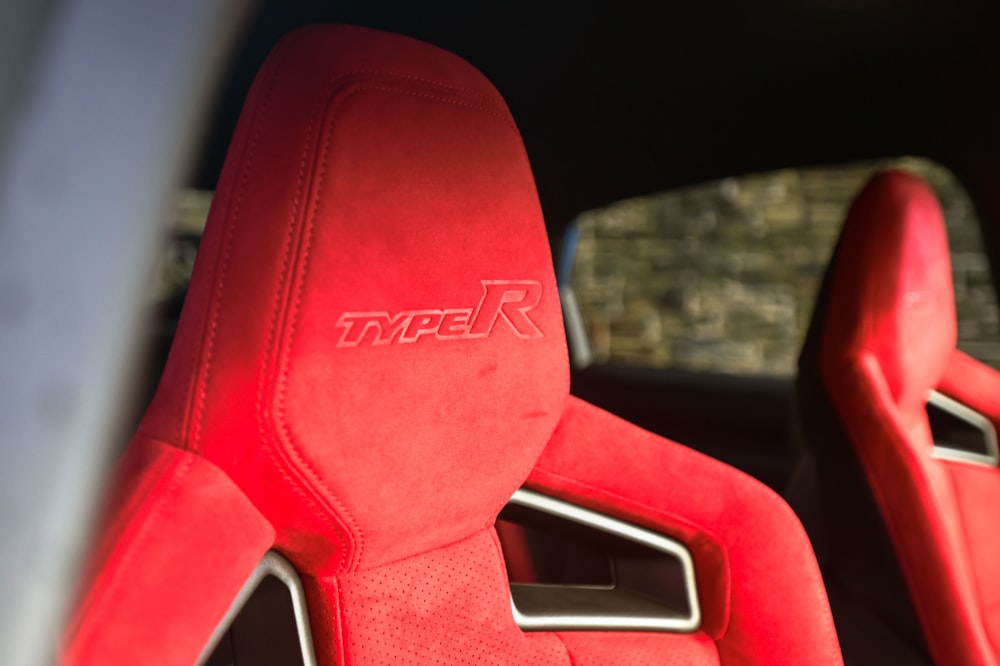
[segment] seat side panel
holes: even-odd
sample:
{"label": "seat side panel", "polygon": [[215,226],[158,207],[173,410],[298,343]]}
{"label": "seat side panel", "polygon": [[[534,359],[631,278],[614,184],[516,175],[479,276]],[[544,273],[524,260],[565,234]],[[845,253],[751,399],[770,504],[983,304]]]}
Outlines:
{"label": "seat side panel", "polygon": [[274,531],[227,476],[202,458],[159,441],[141,438],[134,440],[120,465],[114,500],[103,531],[105,536],[88,568],[90,580],[62,647],[61,663],[116,665],[148,663],[187,665],[194,662],[247,579],[274,542]]}

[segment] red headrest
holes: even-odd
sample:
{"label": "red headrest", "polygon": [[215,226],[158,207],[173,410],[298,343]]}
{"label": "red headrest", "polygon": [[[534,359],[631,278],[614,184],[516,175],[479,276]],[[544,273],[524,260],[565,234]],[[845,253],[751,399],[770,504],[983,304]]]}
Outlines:
{"label": "red headrest", "polygon": [[923,407],[929,389],[936,387],[956,346],[956,319],[948,244],[942,213],[933,191],[920,179],[905,172],[889,171],[876,176],[865,188],[851,207],[837,252],[837,264],[833,270],[822,352],[824,374],[835,371],[836,366],[864,351],[876,356],[891,392],[901,408]]}
{"label": "red headrest", "polygon": [[532,176],[519,134],[500,95],[478,71],[453,55],[409,39],[356,28],[325,26],[301,30],[284,39],[271,54],[250,92],[221,177],[178,333],[159,392],[143,423],[142,433],[197,451],[224,469],[277,528],[280,547],[307,571],[329,573],[376,565],[456,541],[487,525],[526,476],[556,424],[568,396],[568,370],[561,316],[547,239]]}

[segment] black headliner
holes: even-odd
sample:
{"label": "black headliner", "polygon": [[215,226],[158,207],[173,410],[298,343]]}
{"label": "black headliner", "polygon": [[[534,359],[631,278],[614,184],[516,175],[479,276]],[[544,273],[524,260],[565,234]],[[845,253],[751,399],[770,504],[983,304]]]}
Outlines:
{"label": "black headliner", "polygon": [[258,66],[276,40],[294,26],[331,21],[364,25],[413,36],[459,54],[481,69],[504,94],[522,131],[534,167],[545,212],[555,235],[581,209],[681,184],[764,169],[902,154],[925,154],[959,169],[1000,149],[1000,38],[1000,3],[986,1],[846,0],[727,2],[712,1],[531,3],[415,2],[376,0],[321,2],[275,0],[261,5],[239,50],[215,120],[196,184],[213,185],[240,106]]}

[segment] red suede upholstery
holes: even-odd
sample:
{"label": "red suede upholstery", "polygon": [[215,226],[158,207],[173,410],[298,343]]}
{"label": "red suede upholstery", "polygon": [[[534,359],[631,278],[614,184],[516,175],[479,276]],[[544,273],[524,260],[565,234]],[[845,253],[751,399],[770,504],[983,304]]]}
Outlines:
{"label": "red suede upholstery", "polygon": [[[161,385],[131,447],[153,454],[123,474],[126,502],[118,504],[95,559],[96,575],[65,644],[68,663],[191,663],[264,551],[275,547],[303,574],[319,661],[324,664],[584,664],[588,663],[791,664],[840,662],[838,647],[812,555],[794,518],[766,490],[736,472],[590,409],[593,433],[575,431],[577,406],[568,411],[568,369],[558,297],[532,174],[517,131],[499,94],[466,62],[423,43],[362,29],[317,26],[286,37],[269,58],[250,93],[220,182],[176,338]],[[654,455],[657,467],[621,467],[635,482],[686,490],[638,496],[647,513],[600,498],[600,505],[686,539],[698,554],[699,580],[711,600],[704,630],[688,635],[523,633],[512,618],[503,559],[493,526],[497,513],[530,473],[557,426],[581,441],[556,444],[534,476],[540,488],[565,454],[568,475],[577,472],[573,456]],[[713,495],[711,504],[696,510],[699,495]]]}
{"label": "red suede upholstery", "polygon": [[789,507],[764,485],[712,458],[642,430],[573,397],[551,441],[528,480],[527,487],[640,524],[676,538],[688,547],[694,559],[703,616],[701,632],[716,642],[720,664],[833,664],[841,662],[836,636],[823,585],[807,536]]}
{"label": "red suede upholstery", "polygon": [[830,399],[850,439],[882,513],[934,659],[938,664],[995,664],[1000,643],[1000,531],[996,531],[992,510],[1000,501],[1000,475],[995,468],[936,459],[925,407],[929,390],[938,387],[997,418],[996,374],[955,351],[956,327],[948,245],[941,211],[932,191],[916,177],[900,172],[888,172],[875,178],[854,203],[846,223],[833,272],[820,357],[821,374]]}
{"label": "red suede upholstery", "polygon": [[274,541],[275,532],[227,476],[203,458],[160,441],[137,437],[120,463],[112,513],[93,560],[88,589],[67,632],[63,661],[70,664],[94,664],[193,663],[247,578]]}
{"label": "red suede upholstery", "polygon": [[938,386],[938,391],[970,407],[990,419],[1000,431],[1000,372],[955,349]]}

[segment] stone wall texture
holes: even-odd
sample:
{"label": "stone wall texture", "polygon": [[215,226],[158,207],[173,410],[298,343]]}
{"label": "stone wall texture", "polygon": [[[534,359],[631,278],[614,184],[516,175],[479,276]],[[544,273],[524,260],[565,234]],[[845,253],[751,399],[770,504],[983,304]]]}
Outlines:
{"label": "stone wall texture", "polygon": [[588,333],[594,362],[618,362],[734,374],[785,376],[793,374],[822,275],[851,201],[874,171],[895,166],[915,172],[934,186],[945,212],[951,248],[961,349],[1000,368],[1000,318],[974,209],[961,186],[946,169],[924,159],[904,159],[835,167],[784,170],[735,178],[623,201],[579,216],[579,236],[571,282]]}

